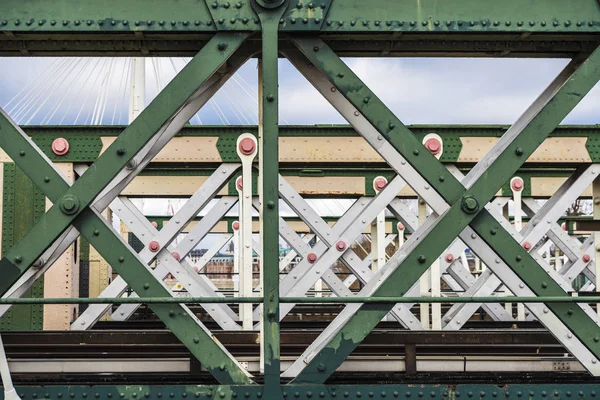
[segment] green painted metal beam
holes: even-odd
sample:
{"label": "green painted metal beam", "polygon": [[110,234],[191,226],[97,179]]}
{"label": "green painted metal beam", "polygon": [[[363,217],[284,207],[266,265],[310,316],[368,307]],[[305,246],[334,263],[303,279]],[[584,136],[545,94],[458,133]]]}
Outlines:
{"label": "green painted metal beam", "polygon": [[[600,33],[600,7],[597,0],[578,0],[576,6],[561,0],[532,1],[508,0],[500,2],[492,0],[399,1],[377,0],[338,0],[333,2],[329,10],[321,8],[323,0],[308,1],[293,0],[282,21],[280,30],[284,32],[317,31],[336,33],[441,32],[448,33],[517,32],[570,33],[581,32]],[[26,32],[42,36],[52,32],[72,33],[77,32],[100,33],[200,33],[212,33],[218,30],[260,31],[260,22],[249,0],[215,0],[211,1],[183,0],[108,0],[100,3],[89,0],[56,0],[50,9],[43,0],[31,0],[23,2],[9,2],[4,6],[0,22],[0,28],[5,31]]]}
{"label": "green painted metal beam", "polygon": [[[324,73],[333,84],[428,182],[451,207],[407,253],[398,266],[374,291],[373,296],[388,296],[405,293],[420,277],[443,251],[469,224],[498,252],[513,271],[538,295],[559,295],[565,293],[523,248],[504,229],[498,229],[498,223],[484,207],[493,197],[501,185],[508,181],[530,155],[594,86],[600,78],[600,48],[582,62],[574,61],[560,74],[567,80],[554,88],[550,100],[531,109],[531,114],[508,147],[500,149],[497,156],[467,188],[444,168],[424,147],[409,130],[364,84],[324,42],[313,39],[296,39],[297,46],[312,63]],[[393,306],[365,305],[353,316],[319,353],[314,356],[293,382],[322,383],[327,379],[390,310]],[[557,315],[594,354],[600,355],[600,345],[594,339],[600,333],[597,325],[579,307],[567,308],[555,304],[549,306]]]}
{"label": "green painted metal beam", "polygon": [[[101,298],[0,298],[0,304],[141,304],[198,304],[202,303],[209,304],[263,304],[263,297],[177,297],[131,297],[129,298],[114,298],[109,300]],[[422,304],[441,303],[447,304],[462,303],[498,303],[498,297],[491,296],[483,297],[383,297],[364,297],[357,296],[348,298],[330,297],[279,297],[279,303],[302,304],[381,304],[392,305],[398,303]],[[502,300],[513,303],[583,304],[600,303],[600,296],[584,296],[580,297],[562,296],[548,296],[532,297],[510,296]]]}
{"label": "green painted metal beam", "polygon": [[259,16],[262,29],[262,50],[259,62],[259,128],[258,132],[259,150],[259,189],[261,201],[260,211],[261,272],[262,290],[264,298],[262,316],[262,350],[264,354],[264,371],[265,387],[273,399],[283,399],[280,389],[280,354],[279,281],[279,141],[279,70],[278,66],[279,46],[279,21],[288,9],[294,10],[286,1],[281,1],[278,7],[268,8],[269,4],[275,5],[279,2],[258,0],[254,7]]}
{"label": "green painted metal beam", "polygon": [[[58,162],[94,162],[102,151],[102,138],[116,137],[125,130],[127,126],[22,126],[22,128],[51,160]],[[499,138],[510,127],[505,125],[407,125],[419,140],[429,133],[436,133],[443,139],[444,151],[441,157],[441,162],[456,162],[465,150],[461,138]],[[238,136],[244,133],[258,134],[258,126],[187,126],[182,129],[177,137],[218,137],[216,147],[223,161],[238,161],[237,153],[233,150]],[[582,138],[586,140],[584,151],[573,150],[571,157],[582,159],[588,156],[594,162],[600,162],[600,125],[566,125],[557,127],[550,135],[551,138]],[[304,126],[280,126],[280,137],[323,137],[327,138],[344,137],[357,137],[358,135],[352,127],[345,125],[308,125]],[[52,141],[60,137],[69,141],[70,149],[65,155],[55,155],[51,149]]]}
{"label": "green painted metal beam", "polygon": [[[462,398],[473,399],[496,398],[540,400],[555,399],[593,399],[600,395],[600,386],[596,383],[582,383],[506,384],[465,383],[452,381],[446,383],[357,385],[342,384],[330,385],[285,385],[282,389],[284,397],[305,400],[319,399],[332,400],[339,398],[358,400],[369,398],[380,400],[401,399],[453,400]],[[121,399],[134,400],[146,398],[153,399],[167,398],[180,400],[197,398],[202,400],[246,398],[272,400],[276,398],[264,385],[247,386],[191,385],[174,385],[53,385],[47,386],[17,385],[16,390],[23,400],[42,398],[58,399],[63,398],[78,400],[97,399],[106,400]],[[0,400],[4,396],[0,391]]]}

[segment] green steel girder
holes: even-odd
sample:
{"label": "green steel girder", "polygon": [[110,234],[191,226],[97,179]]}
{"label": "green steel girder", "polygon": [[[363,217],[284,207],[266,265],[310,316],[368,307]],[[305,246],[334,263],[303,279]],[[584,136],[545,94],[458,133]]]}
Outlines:
{"label": "green steel girder", "polygon": [[[378,400],[399,399],[413,399],[448,400],[492,398],[540,400],[555,399],[572,400],[593,399],[600,395],[600,385],[587,383],[571,384],[552,383],[542,384],[485,384],[444,383],[440,384],[388,384],[366,385],[286,385],[283,390],[283,397],[304,400],[322,399],[333,400],[340,398],[351,400],[374,399]],[[36,398],[85,400],[90,399],[110,400],[115,399],[135,400],[140,399],[197,399],[206,400],[219,399],[228,400],[244,398],[255,400],[263,398],[274,399],[267,387],[261,385],[247,386],[234,386],[166,385],[114,385],[80,386],[74,385],[58,386],[17,386],[16,389],[22,400],[31,400]],[[4,395],[0,393],[0,400]]]}
{"label": "green steel girder", "polygon": [[[116,137],[127,127],[123,126],[22,126],[22,128],[51,160],[58,162],[94,162],[98,157],[102,149],[102,137]],[[444,162],[456,162],[463,148],[461,137],[483,137],[500,138],[509,127],[504,125],[407,125],[419,140],[429,133],[436,133],[443,139],[444,151],[440,160]],[[259,134],[256,126],[203,126],[185,126],[177,136],[182,137],[218,137],[217,148],[221,157],[224,162],[238,162],[239,158],[235,147],[237,137],[243,133]],[[359,136],[352,127],[345,125],[308,125],[304,126],[280,126],[280,137],[354,137]],[[592,162],[600,162],[600,127],[596,125],[566,125],[557,127],[549,136],[553,138],[566,137],[576,137],[587,138],[586,149]],[[51,142],[58,137],[68,139],[70,146],[69,152],[62,156],[55,155],[51,150]]]}
{"label": "green steel girder", "polygon": [[[469,225],[499,254],[510,268],[538,295],[564,295],[564,291],[500,225],[484,207],[494,196],[502,184],[510,179],[524,162],[567,115],[595,85],[600,78],[600,47],[583,61],[573,61],[557,78],[558,84],[544,93],[544,102],[530,107],[528,119],[518,121],[519,131],[510,143],[498,150],[495,156],[466,188],[431,155],[409,130],[364,84],[325,43],[317,39],[295,39],[298,48],[364,116],[443,198],[451,207],[442,215],[407,253],[398,266],[374,291],[372,296],[388,296],[406,293],[428,268],[431,260],[437,259],[445,248]],[[323,383],[390,310],[392,306],[363,305],[309,362],[293,381],[297,383]],[[553,304],[548,306],[556,315],[596,356],[600,356],[600,345],[596,340],[600,330],[594,321],[579,307],[569,307]]]}
{"label": "green steel girder", "polygon": [[[280,30],[284,32],[303,30],[320,30],[324,32],[339,33],[439,32],[454,33],[467,32],[472,33],[491,32],[600,33],[600,6],[596,0],[578,0],[576,6],[561,0],[531,1],[508,0],[501,2],[490,0],[401,1],[373,0],[366,2],[359,0],[333,1],[325,22],[321,28],[325,13],[319,10],[323,4],[327,5],[330,1],[318,0],[293,0],[291,6],[301,5],[300,9],[289,9],[282,20]],[[95,33],[152,32],[211,33],[219,29],[233,29],[241,31],[260,31],[261,25],[248,0],[182,0],[172,1],[150,0],[109,0],[99,3],[88,0],[56,0],[50,9],[43,0],[32,0],[24,2],[13,2],[5,0],[2,9],[0,28],[6,31],[35,33],[42,36],[50,32],[86,32]],[[310,19],[305,23],[300,18]]]}

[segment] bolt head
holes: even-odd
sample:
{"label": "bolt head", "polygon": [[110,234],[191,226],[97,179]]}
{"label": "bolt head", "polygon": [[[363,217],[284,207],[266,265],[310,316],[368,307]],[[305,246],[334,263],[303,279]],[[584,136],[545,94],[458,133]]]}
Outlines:
{"label": "bolt head", "polygon": [[181,259],[180,254],[177,252],[173,252],[172,255],[177,261],[180,261]]}
{"label": "bolt head", "polygon": [[524,187],[524,183],[523,179],[516,177],[518,178],[514,178],[511,182],[511,189],[515,191],[522,191]]}
{"label": "bolt head", "polygon": [[336,249],[339,251],[343,251],[347,248],[347,244],[343,241],[338,241],[336,244]]}
{"label": "bolt head", "polygon": [[454,256],[452,254],[448,253],[445,257],[445,261],[448,263],[450,263],[454,261]]}
{"label": "bolt head", "polygon": [[236,187],[240,190],[244,189],[243,188],[243,181],[242,177],[238,177],[236,180]]}
{"label": "bolt head", "polygon": [[239,221],[234,221],[232,224],[232,228],[237,231],[238,229],[239,231],[240,225]]}
{"label": "bolt head", "polygon": [[528,251],[531,250],[532,246],[530,242],[524,242],[522,246],[523,246],[524,249]]}
{"label": "bolt head", "polygon": [[157,252],[160,248],[160,244],[156,241],[151,241],[148,246],[149,250],[153,252]]}
{"label": "bolt head", "polygon": [[477,199],[472,196],[468,196],[462,199],[462,209],[467,213],[474,213],[479,209],[479,205]]}
{"label": "bolt head", "polygon": [[152,221],[151,223],[154,228],[158,228],[158,223],[156,221]]}
{"label": "bolt head", "polygon": [[241,140],[238,145],[238,148],[241,153],[245,155],[250,155],[254,153],[256,149],[256,142],[252,139],[248,137]]}
{"label": "bolt head", "polygon": [[56,138],[52,143],[52,152],[57,155],[61,156],[66,154],[69,150],[69,143],[66,139],[62,138]]}
{"label": "bolt head", "polygon": [[377,177],[374,181],[374,188],[376,191],[380,191],[384,189],[388,182],[386,178],[382,177]]}
{"label": "bolt head", "polygon": [[442,149],[442,145],[440,141],[436,138],[430,138],[425,142],[425,146],[427,150],[431,152],[433,155],[437,155],[441,153]]}
{"label": "bolt head", "polygon": [[60,199],[60,208],[62,212],[68,215],[69,215],[73,214],[77,212],[79,208],[79,200],[76,196],[69,194],[67,194]]}
{"label": "bolt head", "polygon": [[311,264],[316,262],[318,258],[318,257],[314,252],[313,254],[312,252],[308,254],[307,257],[308,262],[311,263]]}
{"label": "bolt head", "polygon": [[397,226],[398,231],[404,231],[405,229],[405,228],[404,224],[400,223],[398,223]]}
{"label": "bolt head", "polygon": [[564,221],[561,225],[561,227],[563,231],[567,231],[567,226],[565,222]]}
{"label": "bolt head", "polygon": [[584,254],[582,258],[582,259],[585,263],[589,263],[591,260],[591,259],[590,255],[586,254]]}

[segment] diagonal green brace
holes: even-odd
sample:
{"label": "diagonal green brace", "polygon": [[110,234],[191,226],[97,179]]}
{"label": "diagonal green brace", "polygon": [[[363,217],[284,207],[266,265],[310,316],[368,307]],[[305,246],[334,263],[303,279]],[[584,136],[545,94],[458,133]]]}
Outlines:
{"label": "diagonal green brace", "polygon": [[[137,293],[143,296],[156,297],[171,297],[168,289],[156,280],[151,272],[137,255],[107,223],[104,219],[89,208],[85,208],[72,223],[87,240],[133,289]],[[252,383],[248,375],[233,358],[189,310],[180,304],[167,305],[163,304],[152,304],[150,307],[165,324],[181,341],[190,351],[222,384],[247,384]],[[52,192],[61,193],[69,190],[69,184],[53,167],[50,161],[42,154],[38,154],[34,157],[42,172],[53,180],[54,184],[59,190],[54,191],[48,190],[46,194],[52,202],[59,198]],[[3,134],[14,139],[25,134],[18,127],[4,125]],[[42,182],[33,181],[44,188]],[[24,161],[16,160],[25,165]]]}
{"label": "diagonal green brace", "polygon": [[[508,233],[491,234],[496,222],[484,207],[552,131],[593,87],[600,78],[600,50],[596,50],[584,61],[573,61],[565,69],[507,133],[483,167],[476,168],[476,173],[467,177],[467,188],[446,170],[424,147],[421,143],[364,84],[325,43],[317,39],[299,39],[294,42],[302,52],[365,117],[451,206],[425,233],[397,267],[375,291],[373,297],[401,295],[411,287],[450,243],[472,222],[478,232],[505,260],[511,268],[537,295],[565,295],[562,290],[535,261]],[[362,306],[329,341],[327,345],[313,357],[293,382],[321,383],[326,380],[390,310],[392,306],[369,304]],[[592,339],[600,334],[600,327],[579,307],[570,307],[556,304],[551,306],[558,316],[595,355],[600,355],[600,344]],[[543,292],[539,281],[544,282]]]}
{"label": "diagonal green brace", "polygon": [[5,114],[0,115],[0,146],[53,201],[54,205],[20,242],[15,245],[0,261],[0,269],[4,278],[0,283],[0,295],[6,292],[19,278],[68,227],[74,220],[96,197],[142,148],[154,137],[167,129],[175,117],[195,94],[199,87],[205,82],[224,64],[246,39],[249,34],[235,33],[218,33],[207,44],[123,132],[74,185],[64,192],[54,178],[47,173],[47,162],[37,157],[42,153],[26,135],[11,135],[4,131],[10,130],[13,124]]}
{"label": "diagonal green brace", "polygon": [[[152,297],[164,297],[170,295],[168,289],[154,279],[152,274],[134,252],[107,223],[106,221],[90,209],[74,202],[69,203],[62,201],[77,183],[71,187],[54,167],[49,159],[43,155],[20,128],[14,125],[6,115],[2,114],[0,118],[0,144],[10,144],[4,149],[16,162],[57,206],[53,207],[63,210],[73,203],[77,205],[78,212],[72,223],[81,233],[136,291]],[[154,311],[202,364],[223,384],[249,384],[253,382],[244,370],[187,308],[180,305],[151,305]],[[186,76],[187,84],[200,81],[199,86],[215,72],[208,72],[203,75],[196,69],[195,74]],[[217,57],[214,64],[205,60],[205,67],[213,67],[215,71],[229,56]],[[168,92],[160,95],[164,97],[162,105],[172,104],[177,95]],[[244,36],[236,35],[227,35],[231,40],[235,36],[239,39],[228,43],[234,48],[238,48]],[[222,37],[215,45],[220,52],[229,47],[222,44],[227,42]],[[147,136],[152,128],[152,124],[142,118],[144,113],[136,121],[146,122]],[[184,86],[185,80],[170,88],[172,89]],[[138,125],[137,136],[141,134],[144,126]],[[14,264],[25,266],[25,261],[22,259]],[[175,112],[182,108],[187,99],[182,98],[182,103]],[[143,146],[141,139],[132,137],[134,141]],[[95,187],[87,189],[101,191],[105,185],[101,188]],[[192,95],[194,90],[192,84],[191,93],[188,98]],[[196,68],[201,66],[196,61]],[[94,200],[91,195],[86,198]],[[3,269],[6,264],[0,264]],[[63,213],[68,216],[74,215]]]}

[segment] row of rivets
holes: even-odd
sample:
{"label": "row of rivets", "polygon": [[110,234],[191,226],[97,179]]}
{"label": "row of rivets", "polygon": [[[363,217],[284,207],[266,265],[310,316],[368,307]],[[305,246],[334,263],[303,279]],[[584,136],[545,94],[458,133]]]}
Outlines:
{"label": "row of rivets", "polygon": [[[488,27],[488,21],[446,21],[445,24],[448,28],[453,25],[462,26],[467,23],[472,27],[479,25],[483,27]],[[74,20],[72,24],[79,26],[84,21],[89,27],[96,23],[100,26],[105,25],[106,20]],[[150,27],[156,23],[160,26],[164,26],[167,22],[163,20],[156,21],[152,20],[146,21],[134,21],[134,26],[141,26],[143,23]],[[387,21],[373,21],[374,26],[379,26],[383,23],[389,27],[395,25],[404,27],[405,21]],[[576,26],[579,27],[586,25],[586,21],[579,21],[574,24],[570,21],[564,21],[562,24],[566,27]],[[437,20],[433,21],[427,20],[423,20],[420,25],[425,26],[432,24],[437,27],[441,25],[441,22]],[[41,26],[48,23],[53,26],[57,25],[57,20],[38,20],[37,24]],[[529,21],[528,26],[533,27],[538,24],[543,27],[547,26],[547,21]],[[341,20],[337,21],[329,20],[325,23],[329,26],[336,24],[343,27],[346,21]],[[180,24],[184,26],[189,26],[191,21],[186,20],[184,21],[172,21],[169,23],[173,26]],[[114,26],[120,23],[125,26],[129,25],[129,21],[125,20],[119,21],[111,19],[110,24]],[[36,21],[34,18],[24,21],[27,26],[33,25]],[[587,21],[587,25],[590,27],[600,23],[600,21]],[[406,23],[414,28],[418,23],[417,21],[407,21]],[[525,26],[525,21],[517,21],[516,24],[519,28]],[[9,24],[9,20],[1,20],[0,25],[5,26]],[[497,27],[503,24],[499,21],[494,21],[491,25]],[[553,27],[558,27],[561,23],[556,20],[552,22]],[[246,24],[251,21],[247,18],[241,18],[239,20]],[[63,20],[61,25],[66,26],[72,22],[68,20]],[[21,20],[18,19],[12,22],[16,26],[21,25]],[[199,26],[203,22],[199,20],[194,20],[194,25]],[[354,27],[359,21],[353,20],[348,23]],[[290,21],[294,25],[298,19],[291,16]],[[505,21],[504,25],[508,27],[512,25],[512,21]],[[362,26],[368,26],[371,21],[362,21]],[[302,22],[306,24],[311,20],[307,18],[303,18]],[[314,22],[318,24],[322,21],[318,18],[314,18]],[[252,21],[256,24],[260,23],[259,19],[254,18]],[[232,18],[229,23],[235,23],[238,19]],[[213,25],[211,20],[205,22],[206,25]],[[218,20],[221,24],[226,21],[222,18]],[[280,23],[284,23],[286,19],[281,19]]]}
{"label": "row of rivets", "polygon": [[[304,393],[295,391],[291,394],[296,398],[304,397],[308,398],[312,398],[316,395],[311,390]],[[353,393],[345,391],[341,395],[346,398],[352,395],[357,398],[361,398],[363,394],[360,390]],[[522,391],[517,391],[515,396],[522,397],[526,395],[531,398],[537,394],[533,391],[525,393]],[[480,391],[477,395],[481,399],[487,396],[487,391]],[[477,394],[472,391],[467,391],[466,396],[472,399]],[[414,393],[411,391],[406,391],[403,396],[410,399]],[[415,395],[421,398],[426,396],[425,392],[419,390]],[[387,397],[387,391],[382,391],[376,394],[382,398]],[[437,391],[430,391],[428,397],[433,398],[437,397]],[[366,395],[371,398],[375,397],[376,393],[370,390]],[[399,391],[392,391],[392,396],[396,398],[400,397]],[[463,393],[459,391],[455,391],[454,396],[459,399]],[[542,397],[548,397],[548,392],[544,390],[539,393]],[[321,398],[326,397],[326,392],[321,391],[317,394]],[[511,391],[504,391],[504,397],[509,398],[511,395]],[[555,397],[560,397],[560,392],[555,390],[552,394]],[[492,391],[491,396],[495,398],[500,394],[496,391]],[[564,392],[567,398],[573,396],[571,391]],[[576,394],[580,397],[585,397],[584,391],[580,391]],[[250,398],[251,392],[244,392],[243,397]],[[332,390],[329,397],[337,397],[337,393]],[[39,394],[35,392],[30,396],[36,400]],[[122,392],[118,394],[120,398],[124,398],[128,395]],[[226,394],[223,392],[219,392],[219,398],[225,398]],[[596,391],[592,391],[588,394],[592,397],[596,397]],[[142,397],[149,398],[152,394],[145,392]],[[163,398],[163,392],[157,392],[156,397]],[[180,397],[186,398],[189,394],[185,392],[180,394]],[[262,398],[262,392],[256,392],[256,398]],[[79,396],[85,398],[89,395],[84,391]],[[76,393],[69,393],[69,398],[76,398]],[[167,395],[171,398],[176,397],[175,393],[171,392]],[[238,393],[232,391],[232,397],[237,399]],[[108,393],[105,395],[108,399],[113,397],[113,393]],[[442,394],[443,397],[448,397],[449,393],[445,390]],[[288,392],[284,391],[282,394],[284,398],[288,398]],[[59,392],[56,396],[58,398],[63,398],[63,393]],[[139,393],[131,393],[131,397],[137,398]],[[193,394],[197,398],[201,396],[200,391]],[[52,396],[48,393],[44,393],[44,398],[49,398]],[[96,392],[94,398],[101,398],[100,393]],[[26,398],[26,393],[20,393],[20,398]],[[207,397],[212,397],[212,391],[204,395]],[[225,370],[224,365],[219,368]]]}

